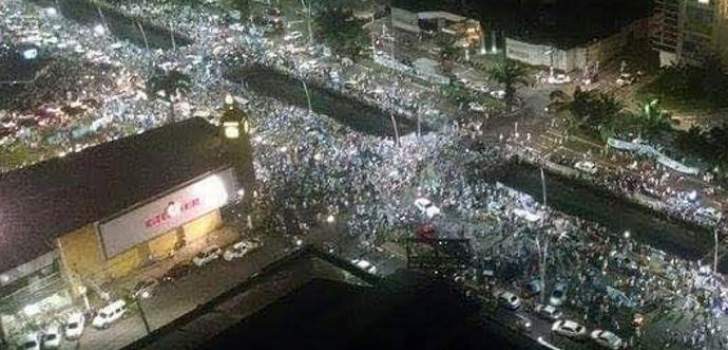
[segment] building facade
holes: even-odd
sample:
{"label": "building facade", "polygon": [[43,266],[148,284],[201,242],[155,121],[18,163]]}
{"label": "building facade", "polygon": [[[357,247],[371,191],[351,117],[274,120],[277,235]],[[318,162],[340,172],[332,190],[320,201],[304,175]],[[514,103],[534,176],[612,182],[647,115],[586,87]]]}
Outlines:
{"label": "building facade", "polygon": [[552,67],[556,70],[567,72],[578,70],[583,70],[598,63],[602,64],[616,57],[624,47],[634,40],[638,40],[646,37],[648,21],[644,18],[632,22],[612,35],[576,46],[568,47],[530,42],[513,38],[506,38],[505,50],[507,58],[531,65]]}
{"label": "building facade", "polygon": [[718,55],[724,63],[728,63],[728,0],[656,0],[653,19],[651,27],[652,47],[659,52],[661,65],[665,66],[683,62],[693,64],[699,64],[707,55]]}
{"label": "building facade", "polygon": [[21,333],[25,327],[40,326],[68,308],[84,307],[86,293],[96,293],[103,298],[104,286],[126,277],[180,252],[191,254],[202,249],[212,242],[222,246],[239,239],[239,231],[223,229],[222,210],[232,204],[243,204],[245,192],[252,192],[252,183],[240,176],[250,176],[241,164],[252,164],[252,152],[239,151],[245,147],[232,147],[217,127],[199,117],[103,144],[12,172],[0,175],[0,197],[14,199],[0,202],[0,233],[0,337]]}

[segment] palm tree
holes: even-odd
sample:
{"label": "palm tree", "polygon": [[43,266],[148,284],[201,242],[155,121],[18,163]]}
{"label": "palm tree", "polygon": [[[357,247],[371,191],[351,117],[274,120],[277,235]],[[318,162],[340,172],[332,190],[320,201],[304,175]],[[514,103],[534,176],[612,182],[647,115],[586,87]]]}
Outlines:
{"label": "palm tree", "polygon": [[596,133],[602,140],[606,140],[619,132],[629,126],[633,118],[631,118],[623,112],[623,105],[617,99],[610,95],[594,91],[582,91],[577,88],[572,97],[560,90],[553,91],[550,95],[550,102],[548,108],[554,112],[568,112],[566,133],[570,133],[578,129],[589,129]]}
{"label": "palm tree", "polygon": [[154,98],[162,98],[169,103],[169,110],[168,123],[172,123],[176,122],[174,105],[176,101],[182,93],[188,93],[191,88],[191,78],[187,75],[175,69],[168,72],[157,70],[153,76],[149,80],[147,84],[148,94],[154,96]]}
{"label": "palm tree", "polygon": [[524,66],[512,60],[504,59],[504,61],[496,65],[495,67],[488,69],[488,73],[493,80],[504,86],[505,94],[505,99],[508,110],[511,110],[514,101],[517,85],[527,85],[528,83],[526,79],[527,72]]}
{"label": "palm tree", "polygon": [[672,130],[672,126],[675,122],[671,115],[659,107],[659,100],[655,99],[645,104],[645,105],[637,116],[635,121],[640,137],[654,138],[663,132]]}

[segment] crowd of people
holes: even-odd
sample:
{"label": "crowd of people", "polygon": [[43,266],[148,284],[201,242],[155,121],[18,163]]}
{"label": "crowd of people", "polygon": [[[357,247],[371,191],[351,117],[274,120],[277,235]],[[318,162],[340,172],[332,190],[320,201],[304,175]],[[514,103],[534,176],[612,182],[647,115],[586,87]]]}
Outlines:
{"label": "crowd of people", "polygon": [[[4,16],[0,29],[11,34],[2,40],[29,42],[40,47],[49,67],[40,80],[17,89],[22,92],[0,112],[0,121],[14,132],[2,135],[4,144],[24,144],[44,152],[39,160],[162,125],[168,121],[169,107],[147,88],[147,80],[156,69],[179,70],[191,78],[190,90],[178,94],[175,109],[181,118],[201,116],[214,120],[226,94],[239,97],[251,114],[260,207],[270,209],[261,215],[263,228],[302,236],[314,227],[334,222],[343,223],[347,233],[371,244],[411,236],[424,222],[435,226],[439,237],[469,238],[473,248],[473,262],[495,256],[500,267],[511,266],[514,273],[495,282],[502,287],[517,288],[540,273],[540,261],[545,261],[545,290],[559,280],[569,284],[568,313],[580,316],[585,323],[609,328],[639,343],[641,329],[633,323],[633,314],[673,308],[686,300],[696,301],[689,306],[704,317],[694,327],[696,334],[716,326],[713,302],[727,296],[720,286],[708,290],[694,283],[701,277],[700,264],[664,255],[627,237],[616,239],[597,224],[562,214],[539,204],[533,199],[477,175],[513,154],[500,143],[479,147],[482,123],[442,123],[435,131],[402,135],[399,140],[357,132],[329,117],[261,95],[225,78],[226,67],[233,65],[263,65],[364,101],[379,103],[384,115],[390,112],[411,117],[429,112],[443,119],[428,91],[414,91],[409,78],[364,75],[331,57],[320,60],[329,63],[302,69],[299,60],[293,58],[253,26],[229,24],[236,16],[218,8],[219,16],[203,16],[184,7],[160,5],[156,1],[115,2],[125,13],[142,14],[159,24],[170,24],[193,40],[191,44],[171,50],[147,50],[69,20],[20,0],[0,3]],[[646,169],[640,178],[627,174],[604,178],[606,186],[616,190],[633,192],[659,186],[664,173]],[[666,191],[664,199],[683,197],[669,206],[682,215],[694,216],[695,206],[680,207],[693,196]],[[426,198],[440,208],[442,214],[430,220],[414,203],[417,198]],[[696,345],[705,340],[685,333],[678,338]],[[56,39],[35,41],[33,33],[48,33]],[[346,80],[358,81],[355,87],[345,85]],[[33,16],[45,16],[43,21],[32,20]],[[21,122],[33,118],[37,123]]]}

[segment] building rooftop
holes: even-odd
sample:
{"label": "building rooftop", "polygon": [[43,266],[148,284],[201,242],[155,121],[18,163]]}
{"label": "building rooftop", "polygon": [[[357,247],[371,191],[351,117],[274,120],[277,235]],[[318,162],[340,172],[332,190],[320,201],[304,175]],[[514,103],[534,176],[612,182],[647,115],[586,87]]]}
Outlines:
{"label": "building rooftop", "polygon": [[201,349],[233,349],[235,344],[245,344],[252,348],[338,349],[517,349],[519,345],[508,342],[504,337],[486,329],[479,320],[480,307],[465,298],[461,290],[448,283],[409,271],[400,271],[371,287],[354,286],[338,281],[315,279],[214,337]]}
{"label": "building rooftop", "polygon": [[[477,301],[464,295],[462,289],[445,280],[432,278],[420,273],[402,270],[383,278],[365,273],[350,262],[307,245],[267,266],[229,291],[130,345],[126,349],[150,349],[175,348],[198,349],[234,349],[238,348],[271,349],[399,349],[531,349],[536,345],[525,338],[493,328],[481,319],[481,308]],[[259,295],[277,294],[265,302]]]}
{"label": "building rooftop", "polygon": [[553,2],[488,0],[456,2],[445,2],[434,0],[392,0],[392,6],[415,12],[430,11],[447,11],[460,15],[479,20],[487,31],[501,31],[507,36],[537,44],[546,44],[566,49],[587,43],[595,39],[603,38],[615,33],[624,26],[638,19],[645,18],[651,14],[650,1],[620,0],[558,0]]}
{"label": "building rooftop", "polygon": [[140,134],[91,147],[80,152],[42,162],[28,167],[0,175],[0,267],[0,273],[39,257],[55,248],[54,238],[111,215],[215,169],[225,166],[226,162],[221,152],[218,128],[198,117],[181,122],[151,130]]}

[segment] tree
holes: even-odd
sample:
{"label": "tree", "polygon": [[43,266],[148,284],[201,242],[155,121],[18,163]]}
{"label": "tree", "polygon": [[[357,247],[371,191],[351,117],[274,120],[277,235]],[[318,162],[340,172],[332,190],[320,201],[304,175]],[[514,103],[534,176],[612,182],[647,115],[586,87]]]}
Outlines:
{"label": "tree", "polygon": [[452,71],[453,66],[453,62],[459,57],[460,51],[455,45],[455,41],[448,36],[440,35],[437,40],[437,45],[441,50],[439,55],[440,63],[442,70],[448,73]]}
{"label": "tree", "polygon": [[504,86],[505,94],[504,98],[509,111],[512,108],[514,101],[517,85],[527,85],[528,83],[526,79],[527,73],[526,68],[522,65],[512,60],[504,59],[504,61],[487,70],[490,77],[498,83]]}
{"label": "tree", "polygon": [[172,123],[176,122],[174,105],[182,93],[188,93],[191,88],[191,78],[187,75],[175,69],[167,72],[158,69],[147,83],[147,93],[155,98],[161,98],[169,103],[169,110],[168,123]]}
{"label": "tree", "polygon": [[363,28],[364,22],[355,18],[350,10],[344,10],[340,8],[329,8],[319,13],[316,17],[316,36],[326,44],[335,54],[348,57],[354,59],[359,57],[363,49],[369,45],[369,38],[365,29]]}
{"label": "tree", "polygon": [[604,141],[615,135],[631,129],[635,122],[635,118],[624,112],[622,103],[612,96],[607,94],[595,91],[588,91],[584,92],[577,88],[572,97],[560,90],[554,91],[550,94],[550,98],[549,109],[555,112],[568,112],[567,123],[567,132],[571,132],[577,129],[586,130],[596,134]]}
{"label": "tree", "polygon": [[459,82],[454,79],[451,79],[449,84],[442,87],[442,91],[443,95],[449,99],[453,104],[458,105],[466,105],[475,100],[472,95],[463,84]]}
{"label": "tree", "polygon": [[653,138],[657,136],[663,132],[672,130],[672,126],[675,122],[669,113],[659,107],[659,100],[655,99],[645,104],[645,105],[638,115],[635,116],[635,126],[640,137]]}

